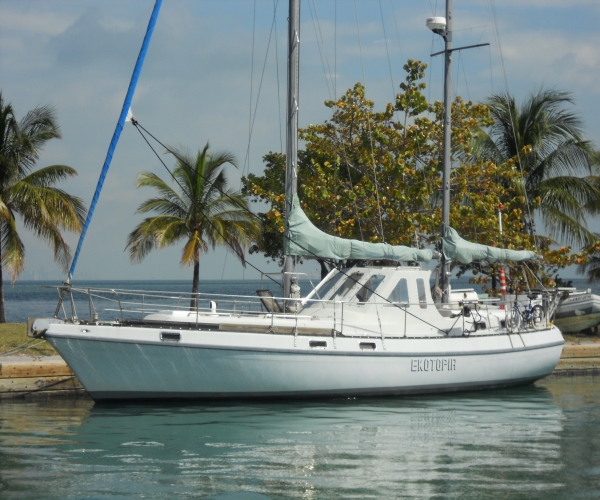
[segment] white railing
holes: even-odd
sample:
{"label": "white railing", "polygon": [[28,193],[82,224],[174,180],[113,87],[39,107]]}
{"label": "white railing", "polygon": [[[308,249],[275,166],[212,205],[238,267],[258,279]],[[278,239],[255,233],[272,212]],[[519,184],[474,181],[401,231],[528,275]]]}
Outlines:
{"label": "white railing", "polygon": [[[404,318],[402,335],[406,336],[410,317],[446,332],[449,323],[435,321],[437,315],[422,312],[426,309],[437,309],[434,304],[422,302],[414,303],[406,302],[372,301],[365,302],[312,299],[285,299],[273,295],[267,298],[277,304],[278,310],[267,310],[264,300],[257,296],[211,293],[168,292],[128,289],[107,289],[87,287],[62,286],[56,288],[60,298],[57,313],[62,311],[64,318],[75,321],[112,321],[141,320],[148,315],[165,311],[186,313],[192,323],[200,323],[205,316],[266,316],[271,318],[271,325],[277,319],[310,319],[308,308],[315,303],[333,309],[333,331],[343,332],[348,313],[353,316],[352,325],[355,325],[355,313],[366,307],[374,306],[379,326],[371,325],[384,337],[380,314],[383,311],[388,324],[390,316],[385,313],[386,308],[396,308],[402,311]],[[540,293],[538,298],[530,299],[522,296],[517,300],[503,302],[501,298],[492,298],[460,301],[448,305],[450,309],[440,309],[441,314],[456,321],[453,326],[460,325],[464,334],[471,334],[478,330],[478,323],[484,322],[490,328],[490,315],[496,316],[509,332],[544,328],[549,325],[558,297]],[[216,307],[211,307],[211,303],[215,303]],[[433,323],[440,323],[439,328]]]}

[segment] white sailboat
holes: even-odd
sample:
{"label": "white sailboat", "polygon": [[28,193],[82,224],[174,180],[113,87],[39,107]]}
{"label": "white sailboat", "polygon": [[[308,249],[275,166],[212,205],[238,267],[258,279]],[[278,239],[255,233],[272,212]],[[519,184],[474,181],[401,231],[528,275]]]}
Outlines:
{"label": "white sailboat", "polygon": [[[446,303],[450,298],[447,268],[451,260],[470,261],[484,258],[487,262],[536,258],[532,252],[503,250],[463,241],[448,224],[450,129],[445,134],[445,171],[443,255],[427,250],[345,240],[326,235],[312,225],[301,209],[295,191],[295,167],[297,155],[297,127],[299,0],[290,0],[289,33],[286,213],[284,293],[283,304],[268,295],[260,299],[265,310],[251,309],[250,302],[258,303],[258,297],[230,297],[230,307],[223,307],[225,297],[207,310],[159,306],[159,298],[174,298],[167,294],[79,289],[69,284],[61,288],[66,301],[80,291],[89,303],[89,319],[78,318],[74,310],[70,317],[30,320],[30,329],[33,335],[43,335],[66,361],[94,400],[166,398],[249,398],[386,395],[497,388],[530,383],[551,373],[558,361],[564,341],[559,330],[547,321],[548,313],[532,320],[513,321],[516,312],[462,303],[458,309],[449,304],[435,304],[430,293],[430,271],[402,262],[421,262],[440,257]],[[298,256],[343,260],[350,259],[395,261],[389,266],[362,265],[348,269],[334,269],[305,299],[296,294],[294,261]],[[446,21],[437,17],[428,25],[446,39],[446,67],[451,59],[451,15]],[[99,319],[93,302],[112,295],[119,318],[108,321]],[[448,81],[444,97],[448,103],[450,89]],[[448,107],[445,123],[450,124]]]}

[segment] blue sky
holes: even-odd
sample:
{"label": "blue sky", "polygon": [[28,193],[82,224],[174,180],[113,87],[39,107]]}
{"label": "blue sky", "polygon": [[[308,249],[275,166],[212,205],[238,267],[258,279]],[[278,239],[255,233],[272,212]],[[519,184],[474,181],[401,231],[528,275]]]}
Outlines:
{"label": "blue sky", "polygon": [[[281,148],[285,85],[286,1],[278,1],[270,50],[265,58],[274,12],[274,0],[227,0],[221,1],[165,0],[132,106],[136,118],[164,142],[196,150],[209,141],[214,150],[231,149],[238,158],[239,172],[262,172],[262,155]],[[38,166],[62,163],[75,167],[80,175],[63,186],[89,203],[109,144],[154,2],[150,0],[0,0],[0,84],[5,100],[13,103],[18,118],[40,103],[55,106],[64,138],[45,147]],[[589,0],[454,0],[455,45],[490,42],[490,48],[469,50],[454,58],[454,94],[476,101],[508,88],[520,101],[543,86],[571,90],[589,138],[600,146],[600,37],[596,25],[600,15],[600,2]],[[441,48],[441,40],[426,29],[425,18],[433,14],[443,15],[444,3],[436,0],[302,0],[300,124],[318,123],[329,117],[323,101],[361,81],[379,109],[392,100],[403,77],[402,66],[409,57],[431,64],[426,79],[430,100],[442,98],[442,59],[428,56]],[[132,126],[128,124],[123,133],[79,261],[76,279],[189,279],[192,270],[179,267],[179,247],[153,253],[141,264],[131,265],[124,249],[126,237],[140,219],[134,210],[151,192],[135,189],[136,174],[144,169],[167,175]],[[24,278],[60,279],[64,275],[52,261],[50,250],[30,235],[24,235],[27,251]],[[244,272],[233,256],[222,248],[201,258],[201,275],[203,279],[236,278]],[[260,86],[260,92],[250,147],[248,143],[251,89],[253,114]],[[255,255],[252,262],[267,271],[276,269]],[[256,272],[246,269],[245,277],[257,277]],[[306,265],[306,272],[316,272],[316,266]],[[240,175],[231,169],[236,185]],[[326,77],[325,65],[335,76]]]}

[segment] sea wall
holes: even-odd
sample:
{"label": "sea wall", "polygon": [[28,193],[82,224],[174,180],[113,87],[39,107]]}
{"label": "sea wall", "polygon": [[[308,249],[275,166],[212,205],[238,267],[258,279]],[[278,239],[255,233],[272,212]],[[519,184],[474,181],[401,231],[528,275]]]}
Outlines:
{"label": "sea wall", "polygon": [[86,392],[71,370],[60,356],[29,357],[25,356],[14,356],[12,357],[0,357],[0,399],[13,398],[32,398],[67,397],[71,398],[88,397]]}
{"label": "sea wall", "polygon": [[600,373],[600,342],[584,342],[580,343],[565,343],[561,357],[557,366],[552,375],[555,376],[564,376],[595,373]]}

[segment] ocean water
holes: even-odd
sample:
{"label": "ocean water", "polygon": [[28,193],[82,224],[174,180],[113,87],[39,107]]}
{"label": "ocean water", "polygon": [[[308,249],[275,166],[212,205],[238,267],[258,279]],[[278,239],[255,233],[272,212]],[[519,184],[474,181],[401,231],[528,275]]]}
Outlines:
{"label": "ocean water", "polygon": [[[57,288],[62,283],[54,281],[19,281],[12,285],[5,283],[5,298],[7,322],[25,322],[28,317],[42,317],[53,316],[58,303],[58,295]],[[159,292],[176,297],[180,296],[183,298],[166,302],[176,307],[188,302],[192,286],[190,281],[177,281],[154,280],[136,281],[114,281],[78,281],[73,283],[75,287],[86,289],[109,289],[148,292]],[[209,299],[213,296],[216,300],[220,295],[244,295],[256,297],[256,290],[263,288],[271,289],[275,295],[280,295],[279,286],[266,278],[262,280],[205,280],[200,283],[200,294],[208,294],[201,299],[201,307],[207,307]],[[100,319],[111,319],[119,315],[115,311],[118,307],[116,303],[107,303],[96,298],[94,306],[100,313]],[[80,317],[88,317],[89,304],[86,297],[80,294],[75,295],[76,311]],[[64,301],[67,314],[71,316],[70,302]],[[310,284],[305,282],[303,287],[306,291],[310,289]],[[121,298],[128,295],[118,292]]]}
{"label": "ocean water", "polygon": [[398,498],[415,499],[600,499],[600,384],[596,377],[549,378],[530,386],[508,390],[437,396],[324,400],[320,401],[94,405],[91,401],[3,402],[0,406],[0,499],[136,499],[199,498],[239,500],[270,499]]}

